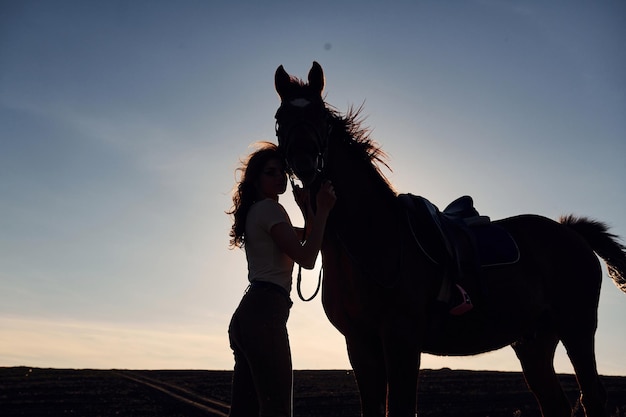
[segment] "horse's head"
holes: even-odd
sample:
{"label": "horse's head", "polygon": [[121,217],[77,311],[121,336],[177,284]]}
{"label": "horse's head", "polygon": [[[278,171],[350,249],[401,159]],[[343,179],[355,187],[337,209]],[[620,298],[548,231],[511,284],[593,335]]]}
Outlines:
{"label": "horse's head", "polygon": [[308,84],[291,77],[287,73],[281,64],[275,72],[275,87],[281,99],[281,105],[276,114],[276,131],[280,150],[284,153],[288,169],[300,179],[304,185],[309,185],[323,173],[328,144],[329,128],[329,114],[322,98],[322,91],[324,87],[324,75],[321,67],[316,61],[313,65],[308,75]]}

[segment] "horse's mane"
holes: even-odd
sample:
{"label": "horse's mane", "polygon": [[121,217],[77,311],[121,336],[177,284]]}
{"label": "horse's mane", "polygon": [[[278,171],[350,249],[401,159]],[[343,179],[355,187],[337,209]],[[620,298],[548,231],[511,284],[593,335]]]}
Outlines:
{"label": "horse's mane", "polygon": [[368,161],[372,167],[388,189],[395,194],[394,188],[380,168],[384,167],[391,172],[392,170],[387,163],[388,156],[376,141],[371,138],[371,131],[368,127],[364,126],[365,117],[362,115],[363,105],[356,107],[350,106],[344,116],[335,108],[325,103],[326,108],[330,116],[334,134],[342,134],[342,140],[351,146],[352,150],[362,155],[364,160]]}
{"label": "horse's mane", "polygon": [[[363,125],[365,119],[362,115],[363,108],[363,104],[357,107],[350,106],[345,114],[340,113],[335,107],[327,103],[324,96],[321,97],[322,104],[329,116],[332,127],[332,131],[331,135],[336,135],[341,136],[341,142],[350,145],[351,152],[356,152],[362,156],[362,160],[369,162],[371,168],[376,175],[381,181],[381,184],[390,192],[395,195],[396,192],[381,168],[384,167],[391,172],[392,171],[387,162],[388,156],[374,140],[370,136],[371,130]],[[291,89],[299,90],[298,97],[307,97],[315,101],[320,92],[312,90],[310,83],[295,76],[289,75],[289,82]]]}

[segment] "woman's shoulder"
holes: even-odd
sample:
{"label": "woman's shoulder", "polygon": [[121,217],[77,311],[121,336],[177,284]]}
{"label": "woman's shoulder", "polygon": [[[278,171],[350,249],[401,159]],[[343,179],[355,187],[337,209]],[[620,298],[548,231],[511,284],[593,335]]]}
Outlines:
{"label": "woman's shoulder", "polygon": [[259,201],[255,203],[254,202],[253,208],[254,206],[263,207],[278,207],[282,208],[283,206],[277,201],[270,198],[266,198],[264,199]]}
{"label": "woman's shoulder", "polygon": [[270,227],[277,223],[284,222],[290,223],[289,217],[283,206],[277,201],[270,199],[266,199],[257,202],[252,206],[247,218],[254,223],[262,224]]}
{"label": "woman's shoulder", "polygon": [[286,212],[283,206],[279,202],[269,198],[258,201],[251,206],[251,211],[264,212],[274,212],[278,211],[282,213],[282,212]]}

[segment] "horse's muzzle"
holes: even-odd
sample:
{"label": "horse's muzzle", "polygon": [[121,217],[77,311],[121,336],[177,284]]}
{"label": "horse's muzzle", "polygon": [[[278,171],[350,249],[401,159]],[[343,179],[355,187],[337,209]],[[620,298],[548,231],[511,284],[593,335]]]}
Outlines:
{"label": "horse's muzzle", "polygon": [[320,168],[318,165],[319,157],[310,157],[307,155],[301,155],[296,157],[287,159],[288,166],[295,176],[305,185],[309,185],[315,180]]}

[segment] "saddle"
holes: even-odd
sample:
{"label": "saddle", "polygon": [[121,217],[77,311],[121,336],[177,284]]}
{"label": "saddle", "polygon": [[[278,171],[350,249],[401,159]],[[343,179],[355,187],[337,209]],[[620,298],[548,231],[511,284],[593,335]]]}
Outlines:
{"label": "saddle", "polygon": [[444,268],[444,278],[437,300],[451,306],[449,313],[453,315],[461,315],[471,310],[473,306],[469,293],[479,298],[484,289],[481,283],[481,273],[483,268],[496,265],[513,264],[519,260],[519,250],[514,240],[505,229],[491,222],[490,217],[480,215],[474,207],[472,197],[462,196],[451,203],[442,211],[425,198],[409,194],[400,194],[398,198],[405,211],[412,235],[422,252],[434,263]]}

